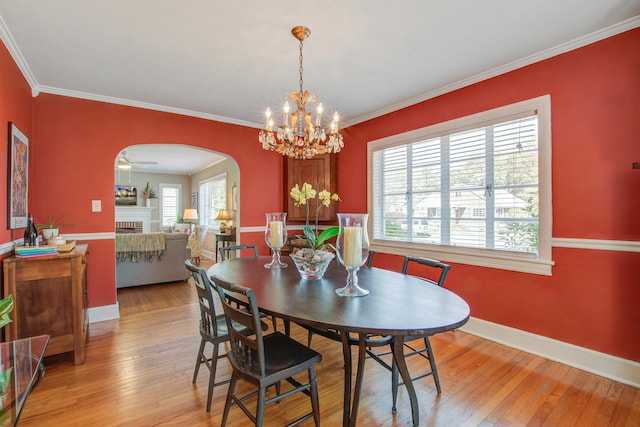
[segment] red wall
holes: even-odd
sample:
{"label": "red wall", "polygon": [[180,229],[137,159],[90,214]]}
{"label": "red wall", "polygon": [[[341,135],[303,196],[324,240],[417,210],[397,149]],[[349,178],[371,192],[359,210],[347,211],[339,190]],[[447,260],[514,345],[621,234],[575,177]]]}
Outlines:
{"label": "red wall", "polygon": [[[632,161],[640,161],[640,77],[640,28],[588,46],[436,98],[345,130],[345,149],[339,154],[340,211],[366,211],[366,142],[416,128],[546,94],[552,96],[553,176],[553,238],[570,238],[640,241],[640,171],[630,169]],[[240,167],[241,227],[263,227],[265,211],[282,209],[282,157],[262,150],[257,140],[257,130],[199,119],[115,105],[44,94],[30,100],[29,89],[4,49],[0,53],[0,119],[15,121],[32,139],[30,202],[36,216],[72,212],[68,220],[76,225],[69,233],[113,232],[114,228],[113,162],[118,151],[132,144],[165,143],[193,145],[231,155]],[[470,303],[473,316],[640,362],[640,342],[637,338],[640,313],[636,306],[640,298],[640,253],[559,248],[553,248],[553,258],[556,264],[550,277],[454,264],[446,284]],[[113,239],[90,241],[89,296],[91,307],[115,303],[115,263]],[[401,257],[382,255],[376,258],[375,264],[400,270]],[[262,232],[242,233],[242,243],[262,243]],[[91,199],[102,199],[102,213],[91,213]],[[1,230],[2,243],[22,235]]]}
{"label": "red wall", "polygon": [[[67,219],[76,226],[64,229],[68,233],[114,232],[113,166],[116,155],[127,146],[137,144],[162,143],[181,144],[205,148],[230,155],[237,161],[241,172],[240,191],[243,226],[262,225],[265,210],[281,210],[282,194],[280,187],[268,184],[282,182],[281,156],[261,150],[255,129],[171,114],[111,104],[52,95],[40,94],[34,101],[34,135],[31,192],[33,211],[37,218],[49,213],[56,215],[67,212],[73,212]],[[92,240],[90,245],[89,302],[90,307],[114,304],[116,300],[115,285],[115,242],[111,240]],[[91,199],[102,199],[102,213],[91,213]]]}
{"label": "red wall", "polygon": [[12,122],[28,137],[32,136],[31,126],[32,122],[32,104],[31,89],[17,66],[12,59],[4,44],[0,43],[0,170],[4,171],[0,175],[0,244],[21,238],[25,229],[7,230],[7,223],[7,173],[9,153],[8,138],[8,122]]}
{"label": "red wall", "polygon": [[[552,124],[552,161],[553,237],[609,240],[640,241],[640,171],[631,169],[631,163],[640,159],[640,28],[599,42],[441,96],[347,129],[346,148],[339,156],[340,165],[349,164],[349,168],[339,167],[339,191],[342,199],[340,211],[364,211],[366,207],[366,159],[366,142],[546,94],[551,94]],[[463,297],[471,306],[472,316],[640,362],[640,340],[637,332],[640,321],[640,253],[560,248],[553,248],[554,265],[551,277],[455,264],[448,276],[446,286]],[[399,270],[403,261],[399,257],[377,255],[373,265]]]}

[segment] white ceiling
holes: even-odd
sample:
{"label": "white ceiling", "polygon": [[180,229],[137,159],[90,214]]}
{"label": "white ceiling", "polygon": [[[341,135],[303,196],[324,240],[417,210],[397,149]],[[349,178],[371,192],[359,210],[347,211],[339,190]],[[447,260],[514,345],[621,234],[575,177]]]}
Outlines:
{"label": "white ceiling", "polygon": [[297,0],[264,1],[260,0],[229,1],[213,0],[0,0],[0,35],[36,93],[44,92],[144,107],[260,128],[265,108],[270,105],[274,111],[283,103],[286,92],[298,90],[298,43],[289,32],[296,24],[311,28],[311,36],[304,42],[304,88],[313,91],[324,104],[327,117],[338,109],[344,126],[354,124],[640,25],[640,0],[549,0],[527,1],[501,0],[397,0],[327,0],[320,2]]}

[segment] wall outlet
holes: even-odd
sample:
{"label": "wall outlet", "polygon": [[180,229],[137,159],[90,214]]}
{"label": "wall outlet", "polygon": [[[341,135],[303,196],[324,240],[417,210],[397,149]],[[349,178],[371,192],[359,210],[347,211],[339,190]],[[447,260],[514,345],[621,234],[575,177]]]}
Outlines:
{"label": "wall outlet", "polygon": [[101,212],[101,200],[92,200],[92,212]]}

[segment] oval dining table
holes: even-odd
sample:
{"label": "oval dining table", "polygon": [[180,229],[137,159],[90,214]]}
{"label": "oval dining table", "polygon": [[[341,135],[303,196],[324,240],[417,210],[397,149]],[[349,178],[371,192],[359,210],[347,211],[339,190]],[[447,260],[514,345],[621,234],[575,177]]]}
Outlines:
{"label": "oval dining table", "polygon": [[[365,297],[340,297],[334,291],[346,285],[346,269],[333,260],[321,280],[303,280],[292,261],[287,268],[277,269],[263,268],[272,258],[261,256],[229,259],[213,265],[207,272],[210,277],[217,276],[225,280],[253,289],[261,312],[300,324],[339,331],[342,340],[345,368],[344,387],[343,426],[355,426],[363,377],[366,352],[365,337],[370,334],[392,336],[391,349],[399,371],[407,389],[411,404],[413,425],[419,425],[418,399],[405,360],[403,352],[404,336],[431,335],[460,327],[467,322],[470,312],[469,306],[462,298],[450,291],[413,276],[374,267],[363,267],[358,271],[359,286],[371,292]],[[355,386],[352,391],[352,359],[350,346],[354,339],[352,334],[357,334],[359,351]]]}

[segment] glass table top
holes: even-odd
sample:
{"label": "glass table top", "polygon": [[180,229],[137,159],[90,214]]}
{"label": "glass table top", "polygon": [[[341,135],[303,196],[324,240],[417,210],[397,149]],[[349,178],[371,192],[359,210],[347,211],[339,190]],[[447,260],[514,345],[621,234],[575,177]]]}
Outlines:
{"label": "glass table top", "polygon": [[44,375],[44,367],[42,359],[49,340],[49,334],[0,343],[0,427],[16,425],[27,398],[34,386]]}

